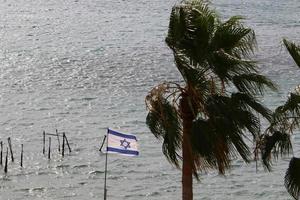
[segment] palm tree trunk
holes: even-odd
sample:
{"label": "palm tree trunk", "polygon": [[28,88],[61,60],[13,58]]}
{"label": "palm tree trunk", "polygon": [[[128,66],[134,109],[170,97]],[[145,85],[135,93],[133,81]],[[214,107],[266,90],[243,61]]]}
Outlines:
{"label": "palm tree trunk", "polygon": [[192,125],[193,115],[188,100],[188,96],[183,94],[180,104],[181,113],[183,122],[183,132],[182,153],[183,162],[182,171],[182,200],[192,200],[193,198],[193,179],[192,175],[193,173],[193,157],[191,147],[190,136],[190,132]]}

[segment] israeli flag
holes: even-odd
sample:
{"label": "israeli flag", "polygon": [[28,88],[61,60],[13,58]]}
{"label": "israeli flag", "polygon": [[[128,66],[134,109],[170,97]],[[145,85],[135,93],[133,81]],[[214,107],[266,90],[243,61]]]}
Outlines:
{"label": "israeli flag", "polygon": [[107,148],[107,153],[115,153],[124,155],[129,156],[135,156],[139,155],[137,141],[136,137],[133,135],[126,134],[122,133],[112,130],[108,129],[107,137],[108,141]]}

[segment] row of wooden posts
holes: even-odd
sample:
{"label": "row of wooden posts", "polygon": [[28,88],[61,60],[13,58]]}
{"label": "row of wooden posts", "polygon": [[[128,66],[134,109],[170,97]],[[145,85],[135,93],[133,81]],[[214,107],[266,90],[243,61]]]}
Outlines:
{"label": "row of wooden posts", "polygon": [[[9,136],[8,139],[8,146],[6,150],[6,154],[4,166],[4,172],[7,173],[8,169],[8,154],[10,150],[11,160],[13,162],[14,162],[14,158],[12,146],[11,142],[11,138]],[[3,166],[3,141],[0,141],[0,165]],[[21,153],[20,166],[23,167],[23,144],[21,144]]]}
{"label": "row of wooden posts", "polygon": [[[62,157],[64,157],[65,153],[65,143],[67,144],[69,151],[69,153],[71,153],[71,149],[67,138],[65,132],[59,133],[57,129],[56,131],[56,134],[46,133],[47,132],[43,131],[43,153],[45,156],[46,150],[46,135],[51,136],[55,136],[57,138],[58,146],[58,151],[61,152]],[[51,159],[51,137],[49,137],[48,140],[48,159]],[[62,144],[62,148],[61,150],[60,143],[60,135],[62,135],[63,139]]]}
{"label": "row of wooden posts", "polygon": [[[59,133],[57,129],[56,132],[56,134],[46,133],[47,132],[43,131],[43,153],[45,156],[46,140],[46,136],[50,136],[48,140],[48,159],[51,159],[51,136],[55,136],[57,138],[58,144],[58,151],[61,152],[62,157],[64,157],[65,153],[65,143],[67,146],[70,154],[71,152],[71,150],[68,139],[67,138],[65,132]],[[8,137],[8,146],[6,149],[6,154],[4,166],[4,172],[7,173],[8,169],[8,155],[10,151],[11,161],[12,162],[14,162],[14,156],[12,146],[11,139],[12,138]],[[0,166],[3,166],[3,150],[4,144],[3,146],[3,141],[0,141]],[[21,144],[21,153],[20,166],[23,167],[23,144]],[[62,148],[61,149],[60,142],[60,138],[61,134],[63,138],[62,144]]]}

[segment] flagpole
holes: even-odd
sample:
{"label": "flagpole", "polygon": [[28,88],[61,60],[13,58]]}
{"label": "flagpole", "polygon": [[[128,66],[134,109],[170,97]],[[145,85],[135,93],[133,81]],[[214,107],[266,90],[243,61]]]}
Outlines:
{"label": "flagpole", "polygon": [[[107,167],[108,153],[106,149],[106,153],[105,166],[105,173],[104,188],[104,200],[108,199],[107,198],[107,191],[106,187],[107,173]],[[106,144],[108,148],[108,135],[109,129],[107,129]]]}

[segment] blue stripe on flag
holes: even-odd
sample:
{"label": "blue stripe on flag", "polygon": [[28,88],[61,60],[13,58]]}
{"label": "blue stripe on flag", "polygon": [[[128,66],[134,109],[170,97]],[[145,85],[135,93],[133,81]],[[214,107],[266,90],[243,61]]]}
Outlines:
{"label": "blue stripe on flag", "polygon": [[113,135],[125,138],[132,139],[136,140],[136,137],[133,135],[129,135],[121,133],[108,129],[108,133]]}
{"label": "blue stripe on flag", "polygon": [[107,152],[110,152],[108,151],[113,152],[124,154],[133,155],[137,155],[135,156],[139,155],[139,152],[138,151],[128,150],[124,150],[111,147],[107,147]]}

